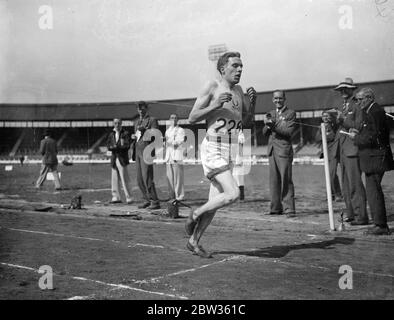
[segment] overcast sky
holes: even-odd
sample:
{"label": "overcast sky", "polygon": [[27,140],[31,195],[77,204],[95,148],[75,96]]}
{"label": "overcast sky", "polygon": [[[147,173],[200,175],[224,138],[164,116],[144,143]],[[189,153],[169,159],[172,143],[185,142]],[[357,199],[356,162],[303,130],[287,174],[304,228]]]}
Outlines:
{"label": "overcast sky", "polygon": [[[394,0],[388,0],[382,5],[379,0],[342,1],[326,0],[76,0],[0,0],[0,103],[104,102],[188,98],[196,96],[205,82],[215,76],[215,65],[208,58],[208,46],[225,43],[229,50],[241,51],[245,71],[240,84],[244,87],[253,85],[257,91],[267,91],[279,88],[287,89],[336,84],[346,77],[351,76],[358,82],[394,79]],[[38,11],[42,5],[49,5],[53,11],[53,29],[40,30],[39,21],[43,14]],[[351,24],[347,18],[348,9],[352,8],[353,20]]]}

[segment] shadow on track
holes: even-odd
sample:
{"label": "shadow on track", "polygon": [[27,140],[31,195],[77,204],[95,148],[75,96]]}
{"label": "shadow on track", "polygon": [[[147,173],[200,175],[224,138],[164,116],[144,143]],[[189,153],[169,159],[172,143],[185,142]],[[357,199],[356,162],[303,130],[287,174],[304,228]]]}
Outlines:
{"label": "shadow on track", "polygon": [[256,257],[265,258],[281,258],[285,256],[290,252],[294,250],[315,249],[324,249],[322,250],[330,249],[334,249],[334,246],[338,244],[346,245],[350,245],[354,243],[355,239],[354,238],[336,237],[334,239],[330,240],[312,243],[301,244],[295,245],[275,246],[248,251],[217,251],[212,254],[223,254],[236,255]]}

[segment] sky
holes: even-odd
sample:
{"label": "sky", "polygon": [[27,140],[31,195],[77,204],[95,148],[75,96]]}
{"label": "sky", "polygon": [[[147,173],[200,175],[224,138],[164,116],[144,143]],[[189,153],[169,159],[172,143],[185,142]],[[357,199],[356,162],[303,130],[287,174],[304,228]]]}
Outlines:
{"label": "sky", "polygon": [[[208,59],[208,47],[224,43],[228,50],[240,51],[244,66],[241,87],[252,86],[258,91],[312,87],[337,84],[349,75],[357,82],[364,82],[394,79],[394,0],[157,0],[0,0],[0,103],[57,103],[110,102],[191,98],[197,96],[205,82],[217,76],[214,63]],[[46,29],[51,23],[45,5],[52,11],[52,28]]]}

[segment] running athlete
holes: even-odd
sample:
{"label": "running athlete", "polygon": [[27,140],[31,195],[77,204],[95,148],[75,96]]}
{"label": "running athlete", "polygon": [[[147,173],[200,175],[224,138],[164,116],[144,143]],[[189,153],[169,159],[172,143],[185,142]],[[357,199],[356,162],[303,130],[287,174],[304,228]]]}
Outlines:
{"label": "running athlete", "polygon": [[233,203],[239,198],[239,188],[231,172],[230,153],[230,137],[233,132],[240,131],[254,119],[254,111],[256,100],[256,91],[252,88],[247,89],[248,99],[246,99],[242,89],[238,84],[242,74],[243,66],[239,52],[227,52],[220,57],[217,63],[217,69],[220,74],[220,80],[209,82],[198,97],[189,116],[189,121],[193,124],[206,119],[208,129],[205,137],[201,145],[201,159],[205,176],[211,181],[209,199],[203,206],[191,211],[185,225],[186,232],[190,237],[186,248],[203,258],[209,258],[213,256],[199,244],[200,239],[213,218],[217,210]]}

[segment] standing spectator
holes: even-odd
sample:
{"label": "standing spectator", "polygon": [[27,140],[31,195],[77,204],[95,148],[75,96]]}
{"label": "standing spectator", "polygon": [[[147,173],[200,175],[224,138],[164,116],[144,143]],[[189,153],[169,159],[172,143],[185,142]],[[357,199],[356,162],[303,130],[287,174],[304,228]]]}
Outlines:
{"label": "standing spectator", "polygon": [[338,113],[337,120],[340,149],[340,159],[342,179],[342,189],[345,202],[347,208],[345,222],[349,222],[353,225],[368,225],[368,217],[366,205],[366,195],[364,186],[361,177],[361,171],[359,165],[358,147],[355,145],[353,140],[346,134],[340,133],[340,131],[345,132],[351,132],[360,131],[362,126],[362,112],[359,106],[355,104],[354,92],[357,87],[351,78],[347,78],[337,86],[334,90],[340,92],[343,100],[343,107],[337,109]]}
{"label": "standing spectator", "polygon": [[107,147],[110,152],[111,150],[111,183],[112,199],[109,203],[121,203],[120,192],[119,193],[120,185],[120,180],[126,197],[127,204],[131,204],[133,201],[129,187],[130,181],[127,168],[129,161],[128,151],[130,147],[130,137],[129,133],[122,128],[122,119],[113,119],[114,127],[113,131],[108,135],[107,142]]}
{"label": "standing spectator", "polygon": [[[322,116],[322,120],[324,124],[326,129],[327,147],[330,177],[331,184],[332,196],[333,200],[338,202],[343,200],[339,180],[337,173],[337,168],[340,160],[339,145],[339,136],[337,133],[338,129],[335,118],[333,114],[337,115],[337,112],[331,113],[328,111],[323,111]],[[316,135],[315,141],[322,144],[322,139],[321,130],[319,129]],[[323,157],[323,151],[321,151],[320,156],[321,160]]]}
{"label": "standing spectator", "polygon": [[176,114],[172,114],[170,117],[170,126],[165,133],[166,149],[165,162],[166,160],[167,177],[170,193],[170,198],[175,199],[180,201],[184,199],[184,178],[183,155],[184,150],[183,145],[185,141],[185,134],[184,129],[178,126],[178,118]]}
{"label": "standing spectator", "polygon": [[52,133],[48,128],[44,134],[44,139],[41,140],[40,144],[40,148],[39,153],[43,156],[42,160],[42,164],[40,174],[38,179],[36,182],[36,188],[40,189],[47,177],[48,172],[52,172],[53,178],[54,178],[55,190],[61,190],[60,179],[57,170],[58,164],[57,153],[58,153],[57,149],[57,145],[56,141],[52,137]]}
{"label": "standing spectator", "polygon": [[293,148],[291,139],[296,127],[296,113],[287,107],[285,92],[280,90],[273,91],[273,102],[277,109],[270,112],[265,118],[265,125],[263,129],[263,134],[269,137],[268,148],[269,164],[271,201],[270,214],[275,215],[279,215],[284,213],[289,217],[293,217],[296,213],[295,209],[294,186],[292,179]]}
{"label": "standing spectator", "polygon": [[148,105],[145,101],[140,101],[137,106],[137,110],[139,114],[139,118],[135,126],[135,133],[132,137],[135,141],[135,153],[137,176],[137,181],[145,202],[137,207],[139,208],[160,209],[160,204],[157,195],[154,182],[154,177],[153,164],[149,164],[145,162],[143,155],[144,149],[153,141],[145,141],[143,137],[147,130],[154,129],[158,129],[158,123],[156,119],[148,114]]}
{"label": "standing spectator", "polygon": [[351,137],[359,148],[360,166],[366,177],[366,190],[367,200],[370,208],[373,221],[375,226],[367,231],[367,234],[376,235],[386,235],[390,234],[389,228],[387,224],[387,216],[384,195],[382,190],[381,183],[385,171],[389,171],[394,169],[394,161],[389,139],[390,131],[385,112],[374,100],[374,93],[372,89],[368,88],[362,88],[356,95],[356,100],[363,112],[363,124],[359,133],[352,132]]}

